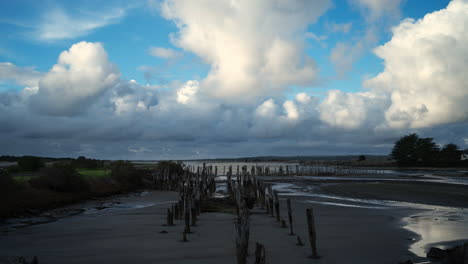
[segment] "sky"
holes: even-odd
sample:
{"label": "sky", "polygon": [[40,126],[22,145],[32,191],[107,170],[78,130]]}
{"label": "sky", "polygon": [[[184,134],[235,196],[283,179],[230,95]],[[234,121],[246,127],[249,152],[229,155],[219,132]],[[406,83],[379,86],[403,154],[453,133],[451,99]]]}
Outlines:
{"label": "sky", "polygon": [[184,159],[264,156],[388,154],[397,138],[410,133],[433,138],[440,145],[455,143],[462,149],[468,148],[468,0],[175,0],[107,1],[103,0],[53,1],[18,0],[0,1],[0,155],[34,155],[54,157],[87,157],[103,159]]}

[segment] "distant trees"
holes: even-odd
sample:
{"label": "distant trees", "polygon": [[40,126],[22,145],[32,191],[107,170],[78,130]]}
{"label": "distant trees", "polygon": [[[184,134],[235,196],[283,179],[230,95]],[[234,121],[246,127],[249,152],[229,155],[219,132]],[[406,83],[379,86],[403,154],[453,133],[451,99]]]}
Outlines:
{"label": "distant trees", "polygon": [[94,159],[89,159],[83,156],[78,157],[78,158],[71,161],[71,165],[75,168],[90,169],[94,169],[103,167],[103,161],[98,160]]}
{"label": "distant trees", "polygon": [[461,156],[463,152],[459,148],[457,145],[451,143],[445,146],[441,150],[433,140],[433,138],[420,138],[417,134],[413,133],[402,137],[397,141],[395,143],[391,153],[390,154],[391,158],[395,160],[400,166],[449,166],[461,164]]}
{"label": "distant trees", "polygon": [[37,171],[41,168],[45,166],[45,165],[42,159],[38,157],[32,156],[24,156],[18,160],[18,166],[24,171]]}
{"label": "distant trees", "polygon": [[360,155],[357,160],[358,162],[365,161],[366,160],[366,156],[364,155]]}

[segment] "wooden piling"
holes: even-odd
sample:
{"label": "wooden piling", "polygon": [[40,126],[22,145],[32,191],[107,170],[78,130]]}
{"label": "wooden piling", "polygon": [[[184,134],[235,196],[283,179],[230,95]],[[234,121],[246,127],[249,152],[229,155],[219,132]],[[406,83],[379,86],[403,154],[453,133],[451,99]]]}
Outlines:
{"label": "wooden piling", "polygon": [[299,246],[303,246],[304,245],[300,237],[297,235],[297,241],[296,245]]}
{"label": "wooden piling", "polygon": [[274,203],[276,219],[279,223],[281,221],[280,216],[280,206],[279,202],[278,191],[275,190],[274,193],[275,202]]}
{"label": "wooden piling", "polygon": [[263,244],[257,243],[256,242],[255,260],[255,264],[266,264],[266,259],[265,248]]}
{"label": "wooden piling", "polygon": [[314,209],[310,208],[306,210],[307,219],[309,238],[309,240],[312,252],[312,258],[317,259],[319,258],[317,251],[316,238],[316,232],[314,216],[313,210]]}
{"label": "wooden piling", "polygon": [[167,226],[171,226],[175,225],[173,223],[173,214],[171,210],[171,209],[168,208],[167,211]]}
{"label": "wooden piling", "polygon": [[287,201],[288,217],[290,229],[290,231],[289,235],[294,235],[293,225],[292,212],[291,201],[288,197]]}

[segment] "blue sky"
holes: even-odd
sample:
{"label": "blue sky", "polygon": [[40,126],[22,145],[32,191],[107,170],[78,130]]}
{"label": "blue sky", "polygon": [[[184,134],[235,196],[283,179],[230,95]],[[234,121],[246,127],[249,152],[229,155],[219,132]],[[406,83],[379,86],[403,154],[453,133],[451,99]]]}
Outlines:
{"label": "blue sky", "polygon": [[[160,16],[157,10],[151,9],[143,0],[131,7],[122,3],[103,1],[96,3],[89,1],[10,1],[2,3],[0,31],[4,37],[0,41],[0,60],[11,62],[20,66],[34,67],[40,71],[46,71],[55,64],[58,54],[78,41],[103,42],[111,60],[119,66],[124,78],[136,80],[140,83],[146,83],[144,75],[138,68],[142,66],[148,66],[164,68],[164,75],[170,75],[169,79],[186,80],[206,75],[208,69],[197,57],[187,52],[184,58],[165,68],[166,61],[149,55],[148,50],[153,46],[175,48],[171,42],[169,35],[178,31],[174,22],[165,19]],[[323,74],[334,81],[328,81],[323,89],[338,89],[355,91],[360,89],[363,78],[374,75],[382,70],[382,61],[374,56],[371,49],[367,49],[355,63],[352,71],[345,76],[335,81],[335,70],[329,60],[330,51],[337,42],[355,40],[363,35],[367,26],[362,10],[351,4],[349,0],[335,0],[332,7],[314,24],[310,25],[309,29],[319,36],[327,36],[324,46],[319,42],[313,39],[308,39],[308,54],[317,60]],[[80,11],[87,12],[95,11],[102,12],[115,8],[125,9],[125,14],[114,23],[91,30],[86,34],[71,38],[46,41],[37,39],[33,36],[34,28],[52,9],[59,9],[71,16]],[[430,12],[444,8],[449,1],[444,0],[425,1],[421,0],[403,1],[401,7],[402,17],[408,17],[418,19]],[[345,24],[352,23],[351,32],[344,34],[340,32],[330,33],[329,24]],[[377,44],[385,43],[391,37],[388,27],[379,29]],[[150,84],[157,84],[159,80],[151,80]],[[178,69],[182,66],[189,69],[183,71]],[[388,25],[393,25],[399,20],[394,20]],[[21,89],[13,85],[15,89]]]}
{"label": "blue sky", "polygon": [[[391,69],[407,61],[414,61],[411,54],[398,56],[414,46],[415,54],[422,50],[413,44],[429,38],[436,49],[444,33],[429,30],[439,21],[437,11],[442,10],[440,16],[445,16],[449,9],[460,14],[457,19],[466,17],[461,7],[467,3],[463,0],[332,0],[279,2],[280,7],[265,0],[254,4],[240,0],[234,4],[204,0],[197,3],[183,0],[139,1],[130,4],[126,1],[49,1],[3,1],[0,5],[0,64],[0,91],[4,98],[16,97],[18,101],[5,100],[3,121],[12,125],[9,136],[18,141],[33,132],[34,128],[8,120],[10,114],[36,116],[42,122],[61,122],[72,127],[95,122],[119,123],[124,131],[136,138],[122,136],[125,142],[123,157],[185,157],[219,155],[209,144],[218,140],[220,144],[235,139],[243,144],[254,142],[259,144],[258,155],[271,155],[272,141],[280,147],[283,141],[296,146],[296,151],[302,153],[304,144],[322,146],[305,154],[320,154],[320,149],[329,154],[361,152],[386,153],[392,140],[405,133],[414,132],[438,135],[438,139],[444,143],[453,141],[465,148],[466,136],[437,128],[442,124],[449,124],[462,131],[466,124],[465,110],[443,111],[434,105],[434,99],[421,97],[413,102],[405,101],[405,93],[414,95],[421,92],[426,79],[414,80]],[[58,149],[56,155],[86,154],[103,157],[111,154],[96,150],[102,138],[77,132],[61,140],[53,136],[57,131],[44,129],[40,136],[26,137],[39,146],[37,152],[45,153],[51,141]],[[212,134],[189,144],[183,127],[187,122],[202,123],[212,128]],[[434,90],[433,94],[441,93],[450,94],[464,86],[462,79],[458,82],[446,68],[431,77],[440,80],[444,75],[451,78],[453,87],[447,91]],[[80,69],[97,65],[106,69],[103,76],[86,75],[70,70],[74,64]],[[455,104],[467,95],[464,89],[458,96],[443,98],[443,104]],[[441,64],[458,65],[459,56],[438,58]],[[59,93],[65,104],[53,109],[46,109]],[[330,147],[328,135],[341,134],[342,142]],[[310,136],[291,131],[307,131],[311,123],[318,127]],[[148,141],[147,130],[157,135],[158,147]],[[373,136],[367,141],[346,142],[363,134]],[[61,64],[67,72],[60,77],[51,69]],[[24,148],[7,145],[10,152],[24,155]],[[154,125],[147,127],[143,124],[169,122],[171,130]],[[244,145],[227,156],[246,155]],[[464,39],[455,31],[446,33],[457,42]],[[408,39],[405,24],[419,39]],[[280,128],[262,128],[272,121],[278,122]],[[69,52],[72,58],[58,61],[63,52]],[[80,92],[81,85],[91,85],[89,93]],[[82,139],[82,143],[72,147],[69,140]],[[81,54],[97,55],[82,62]],[[433,54],[420,53],[434,63]],[[460,44],[459,54],[466,54]],[[419,68],[425,68],[425,61],[421,61]],[[249,132],[236,131],[241,126]],[[284,18],[284,24],[273,25]],[[229,140],[222,135],[232,134]],[[216,41],[205,42],[205,37]]]}

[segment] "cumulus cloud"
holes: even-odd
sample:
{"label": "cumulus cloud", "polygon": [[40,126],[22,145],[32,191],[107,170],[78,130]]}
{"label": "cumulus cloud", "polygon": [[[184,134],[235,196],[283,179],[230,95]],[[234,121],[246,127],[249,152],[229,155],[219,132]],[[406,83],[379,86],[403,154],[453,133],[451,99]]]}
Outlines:
{"label": "cumulus cloud", "polygon": [[125,9],[121,8],[111,8],[105,11],[100,12],[80,11],[75,11],[71,14],[65,10],[57,7],[44,13],[34,35],[39,41],[53,41],[67,39],[71,39],[86,35],[99,28],[112,24],[118,23],[126,14]]}
{"label": "cumulus cloud", "polygon": [[390,90],[391,105],[384,115],[390,127],[425,127],[434,125],[468,120],[468,79],[464,70],[468,68],[468,50],[466,46],[468,39],[466,32],[468,25],[468,1],[462,0],[453,0],[445,9],[429,14],[417,21],[409,19],[405,20],[392,30],[393,36],[389,42],[379,47],[375,51],[377,55],[385,61],[385,70],[375,78],[369,81],[368,85]]}
{"label": "cumulus cloud", "polygon": [[260,1],[251,1],[247,0],[237,1],[210,1],[166,0],[161,3],[161,14],[167,19],[174,21],[179,29],[177,33],[172,35],[172,40],[175,45],[187,51],[193,52],[211,66],[208,76],[200,82],[200,86],[208,93],[221,98],[229,98],[234,97],[238,100],[247,100],[260,95],[272,95],[279,92],[287,85],[310,85],[317,79],[317,68],[313,60],[304,53],[304,43],[307,26],[315,22],[320,15],[330,6],[330,0],[304,1],[297,0],[285,2],[264,0]]}
{"label": "cumulus cloud", "polygon": [[149,51],[149,53],[153,56],[158,58],[169,59],[174,59],[179,57],[183,54],[173,49],[160,47],[151,47]]}
{"label": "cumulus cloud", "polygon": [[198,93],[199,87],[199,82],[195,80],[191,81],[189,81],[180,88],[177,92],[177,102],[181,104],[186,104],[193,100],[197,93]]}
{"label": "cumulus cloud", "polygon": [[80,42],[75,44],[67,51],[61,53],[56,64],[51,69],[39,82],[39,88],[36,94],[31,97],[31,104],[34,109],[45,114],[56,115],[75,115],[82,112],[95,101],[97,97],[113,86],[118,82],[120,73],[114,64],[109,62],[107,54],[103,47],[100,43]]}
{"label": "cumulus cloud", "polygon": [[[468,66],[468,50],[465,45],[468,41],[468,37],[465,30],[468,25],[468,0],[453,0],[445,9],[428,14],[423,18],[419,20],[406,19],[392,30],[393,35],[390,41],[376,49],[375,53],[384,60],[385,70],[377,76],[365,82],[368,92],[362,93],[348,93],[332,91],[321,105],[321,118],[328,123],[337,126],[351,128],[356,128],[373,116],[374,123],[379,129],[390,128],[421,128],[456,122],[466,122],[468,118],[468,80],[464,71]],[[379,119],[385,120],[384,122],[376,123]],[[376,112],[372,109],[382,109]]]}

